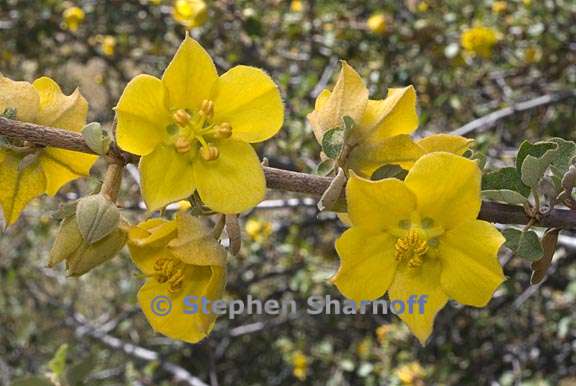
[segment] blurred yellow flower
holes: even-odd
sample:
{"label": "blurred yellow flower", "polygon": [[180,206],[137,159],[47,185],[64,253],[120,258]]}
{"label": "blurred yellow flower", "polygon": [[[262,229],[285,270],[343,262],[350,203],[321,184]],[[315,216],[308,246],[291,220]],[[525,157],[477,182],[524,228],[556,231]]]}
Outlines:
{"label": "blurred yellow flower", "polygon": [[357,302],[374,300],[388,293],[390,299],[406,302],[415,294],[426,297],[425,305],[410,312],[408,307],[398,315],[424,345],[432,331],[435,317],[451,297],[463,304],[479,307],[485,306],[498,286],[505,280],[496,254],[505,239],[492,224],[477,219],[481,203],[480,190],[481,172],[476,162],[450,153],[436,152],[421,157],[410,170],[404,181],[393,178],[372,181],[352,175],[346,186],[347,209],[352,225],[336,242],[336,250],[340,257],[340,266],[332,281],[343,295]]}
{"label": "blurred yellow flower", "polygon": [[461,46],[468,52],[484,58],[491,58],[493,48],[498,40],[498,32],[492,28],[483,26],[478,26],[465,30],[461,35]]}
{"label": "blurred yellow flower", "polygon": [[112,56],[114,55],[117,43],[117,39],[114,36],[110,35],[106,35],[101,38],[101,42],[100,43],[101,49],[104,55],[108,56]]}
{"label": "blurred yellow flower", "polygon": [[75,7],[70,7],[64,10],[63,15],[65,28],[66,28],[73,32],[77,31],[80,24],[84,21],[85,17],[85,12],[81,8],[74,6]]}
{"label": "blurred yellow flower", "polygon": [[172,13],[174,20],[189,29],[201,26],[206,22],[208,14],[206,3],[202,0],[175,0]]}
{"label": "blurred yellow flower", "polygon": [[420,1],[417,6],[417,10],[420,12],[424,12],[428,11],[429,7],[429,3],[425,1]]}
{"label": "blurred yellow flower", "polygon": [[[49,147],[40,147],[30,146],[25,143],[12,143],[19,149],[4,148],[0,146],[0,180],[2,184],[0,191],[0,204],[3,208],[4,218],[7,225],[14,223],[23,209],[30,200],[44,193],[54,196],[62,186],[79,177],[88,175],[91,167],[97,159],[97,156]],[[0,114],[18,120],[78,132],[85,126],[88,109],[87,102],[77,89],[70,95],[65,95],[57,83],[48,77],[42,77],[31,83],[20,81],[13,81],[0,75]]]}
{"label": "blurred yellow flower", "polygon": [[379,343],[382,344],[387,340],[389,333],[393,330],[393,326],[389,324],[383,324],[376,328],[376,335]]}
{"label": "blurred yellow flower", "polygon": [[369,337],[365,337],[357,344],[356,348],[356,352],[360,359],[364,360],[368,359],[371,353],[372,347],[372,339]]}
{"label": "blurred yellow flower", "polygon": [[306,379],[308,372],[309,361],[306,355],[300,351],[295,351],[292,356],[293,375],[302,382]]}
{"label": "blurred yellow flower", "polygon": [[395,370],[396,377],[400,380],[403,385],[420,386],[425,384],[423,382],[426,372],[418,362],[411,362]]}
{"label": "blurred yellow flower", "polygon": [[508,7],[507,1],[494,1],[492,4],[492,12],[496,14],[498,14],[506,11]]}
{"label": "blurred yellow flower", "polygon": [[131,228],[128,235],[128,244],[132,260],[146,277],[145,283],[138,293],[138,300],[141,308],[153,329],[171,338],[193,343],[200,341],[209,334],[213,327],[217,315],[203,312],[187,313],[185,307],[191,307],[196,301],[186,301],[185,297],[196,296],[199,300],[203,297],[211,301],[220,300],[223,296],[226,277],[225,259],[227,254],[224,249],[213,236],[210,230],[199,219],[184,212],[178,212],[175,219],[171,221],[159,218],[150,219]]}
{"label": "blurred yellow flower", "polygon": [[372,15],[368,18],[367,22],[367,26],[370,31],[376,34],[383,35],[387,33],[389,29],[389,16],[384,13],[380,12]]}
{"label": "blurred yellow flower", "polygon": [[290,5],[290,9],[292,12],[296,12],[296,13],[304,11],[303,10],[303,5],[302,0],[292,0]]}
{"label": "blurred yellow flower", "polygon": [[532,1],[530,0],[522,0],[523,4],[526,6],[530,6],[532,3]]}
{"label": "blurred yellow flower", "polygon": [[259,242],[263,242],[269,237],[272,232],[272,224],[266,221],[258,219],[250,218],[246,223],[245,230],[249,237],[255,241]]}
{"label": "blurred yellow flower", "polygon": [[197,192],[203,203],[216,212],[231,214],[238,213],[253,207],[264,198],[266,187],[264,174],[258,156],[251,143],[261,142],[275,135],[283,124],[284,108],[278,88],[271,78],[262,70],[247,66],[236,66],[220,76],[210,56],[198,42],[187,35],[160,79],[149,75],[139,75],[130,81],[122,93],[116,108],[118,123],[116,133],[117,143],[122,149],[141,156],[139,167],[141,178],[142,195],[150,211],[158,210],[170,203],[185,199]]}
{"label": "blurred yellow flower", "polygon": [[524,61],[528,64],[531,64],[536,63],[540,61],[542,57],[542,51],[539,47],[535,46],[531,46],[526,48],[525,48],[523,52],[523,57]]}

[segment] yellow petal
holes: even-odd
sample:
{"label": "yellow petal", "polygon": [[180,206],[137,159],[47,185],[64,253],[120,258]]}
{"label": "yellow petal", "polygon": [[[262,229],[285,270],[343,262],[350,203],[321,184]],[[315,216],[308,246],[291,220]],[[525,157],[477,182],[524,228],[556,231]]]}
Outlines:
{"label": "yellow petal", "polygon": [[372,181],[358,177],[353,174],[347,183],[346,192],[348,212],[353,225],[374,231],[380,231],[388,229],[397,228],[401,220],[409,220],[411,214],[416,208],[416,199],[414,195],[405,185],[402,181],[393,178],[389,178],[377,181]]}
{"label": "yellow petal", "polygon": [[[399,266],[394,279],[388,292],[391,301],[398,300],[404,302],[404,312],[398,312],[398,316],[407,324],[411,331],[419,340],[424,345],[432,332],[434,320],[436,315],[445,305],[448,299],[446,295],[442,290],[440,286],[441,262],[437,259],[425,259],[422,265],[414,271],[405,264]],[[409,307],[409,297],[415,294],[417,298],[423,295],[427,296],[426,301],[421,311],[419,303],[415,303],[411,313]]]}
{"label": "yellow petal", "polygon": [[331,280],[343,295],[357,302],[374,300],[384,295],[393,280],[397,265],[394,255],[394,247],[395,239],[387,233],[369,233],[358,227],[352,227],[344,232],[336,242],[336,249],[340,257],[340,266],[336,274]]}
{"label": "yellow petal", "polygon": [[460,225],[444,234],[441,238],[439,244],[439,254],[442,264],[441,284],[444,291],[448,296],[463,304],[482,307],[488,303],[497,287],[505,280],[497,255],[498,251],[505,240],[499,231],[490,223],[477,220],[473,220]]}
{"label": "yellow petal", "polygon": [[156,274],[155,265],[157,259],[162,258],[173,258],[166,247],[168,243],[176,237],[177,233],[176,225],[174,221],[168,221],[164,219],[150,219],[130,228],[128,235],[128,246],[130,251],[130,255],[135,265],[147,276],[151,276]]}
{"label": "yellow petal", "polygon": [[275,135],[282,126],[284,117],[284,108],[278,88],[272,79],[262,70],[247,66],[236,66],[224,74],[217,80],[212,96],[214,103],[214,119],[215,123],[228,122],[232,127],[232,138],[252,143],[263,141]]}
{"label": "yellow petal", "polygon": [[308,118],[312,126],[317,140],[321,142],[324,132],[333,128],[342,126],[342,119],[345,115],[351,117],[355,122],[359,123],[368,102],[368,90],[359,74],[349,65],[344,61],[342,61],[342,68],[336,84],[332,92],[326,98],[327,92],[322,97],[327,99],[318,103],[322,106],[309,114]]}
{"label": "yellow petal", "polygon": [[[171,338],[191,343],[195,343],[206,337],[213,327],[216,315],[203,313],[200,304],[198,312],[194,314],[187,314],[186,311],[191,312],[193,307],[188,307],[185,298],[189,296],[204,297],[208,300],[218,300],[222,298],[225,282],[225,270],[220,267],[187,266],[183,286],[175,295],[169,292],[167,283],[160,283],[154,278],[148,279],[138,294],[138,301],[148,321],[155,331]],[[166,306],[158,303],[160,295],[171,302],[171,311],[166,315],[158,315],[158,307]]]}
{"label": "yellow petal", "polygon": [[54,196],[62,186],[75,179],[88,175],[92,166],[98,158],[97,156],[66,150],[51,148],[45,148],[40,158],[40,164],[44,172],[46,179],[46,193],[50,196]]}
{"label": "yellow petal", "polygon": [[464,222],[476,219],[481,206],[480,190],[481,172],[476,162],[453,154],[443,152],[429,153],[418,160],[408,174],[405,180],[406,185],[416,194],[419,210],[423,217],[428,217],[438,222],[446,228],[450,229]]}
{"label": "yellow petal", "polygon": [[387,97],[382,100],[370,100],[367,105],[364,115],[358,125],[358,128],[364,138],[370,138],[371,141],[376,141],[399,134],[410,134],[414,132],[418,126],[419,122],[416,107],[416,93],[413,86],[408,86],[403,88],[389,88]]}
{"label": "yellow petal", "polygon": [[362,143],[355,147],[350,154],[348,162],[348,167],[360,174],[369,177],[380,167],[387,164],[395,164],[407,169],[411,168],[415,161],[425,154],[424,150],[414,142],[409,135],[402,134],[380,140],[376,142],[368,142]]}
{"label": "yellow petal", "polygon": [[423,138],[416,142],[419,146],[423,148],[426,153],[437,152],[442,151],[452,153],[458,155],[463,155],[466,151],[473,140],[464,137],[446,134],[436,134]]}
{"label": "yellow petal", "polygon": [[49,126],[74,131],[79,131],[85,126],[88,109],[88,104],[86,100],[77,89],[69,96],[64,95],[59,85],[54,81],[47,77],[42,77],[33,81],[33,87],[37,90],[40,97],[40,107],[36,118],[36,122],[41,125]]}
{"label": "yellow petal", "polygon": [[4,113],[5,109],[11,108],[16,109],[16,119],[21,121],[30,122],[35,122],[39,107],[39,102],[40,98],[37,92],[34,88],[31,83],[22,81],[13,81],[5,77],[0,74],[0,114]]}
{"label": "yellow petal", "polygon": [[203,266],[210,265],[225,266],[226,255],[226,251],[214,237],[211,232],[201,220],[186,213],[178,213],[175,221],[178,228],[178,237],[170,242],[168,247],[171,253],[186,264],[199,265]]}
{"label": "yellow petal", "polygon": [[0,191],[0,204],[2,207],[5,221],[7,226],[11,225],[17,220],[25,206],[34,198],[44,193],[46,185],[44,174],[38,163],[34,163],[21,169],[21,158],[10,153],[6,153],[0,167],[0,180],[2,184]]}
{"label": "yellow petal", "polygon": [[251,145],[243,142],[231,140],[226,140],[217,144],[220,154],[219,159],[208,161],[198,158],[195,165],[194,174],[199,194],[203,202],[214,211],[227,214],[239,213],[254,207],[264,199],[266,187],[265,177],[257,155]]}
{"label": "yellow petal", "polygon": [[184,199],[192,195],[196,188],[193,170],[194,168],[189,153],[182,154],[177,152],[173,146],[159,145],[152,153],[141,158],[139,166],[141,177],[141,188],[143,197],[149,211],[154,211],[162,208],[170,203]]}
{"label": "yellow petal", "polygon": [[165,91],[162,81],[152,76],[146,75],[138,75],[128,83],[119,100],[116,110],[118,120],[116,131],[116,137],[118,144],[123,150],[140,155],[146,155],[151,153],[167,134],[167,127],[172,121],[165,104]]}
{"label": "yellow petal", "polygon": [[209,99],[211,90],[218,77],[216,68],[211,58],[204,48],[195,40],[188,36],[185,39],[181,44],[175,55],[163,74],[162,80],[166,88],[168,97],[168,105],[170,109],[189,109],[194,111],[199,109],[203,100]]}

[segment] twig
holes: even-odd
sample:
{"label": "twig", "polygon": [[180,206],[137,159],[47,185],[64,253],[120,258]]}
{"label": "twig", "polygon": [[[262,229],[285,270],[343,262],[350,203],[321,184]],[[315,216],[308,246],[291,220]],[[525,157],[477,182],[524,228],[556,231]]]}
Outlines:
{"label": "twig", "polygon": [[474,120],[459,128],[450,132],[449,134],[463,136],[469,134],[474,131],[484,131],[495,125],[498,121],[511,116],[517,113],[537,108],[546,106],[563,101],[563,100],[576,97],[576,91],[564,91],[545,95],[523,102],[517,103],[510,107],[508,107],[498,110]]}
{"label": "twig", "polygon": [[[11,120],[0,117],[0,135],[10,138],[24,140],[40,146],[50,146],[87,153],[94,154],[86,145],[80,133]],[[304,193],[315,196],[320,196],[327,189],[331,182],[331,178],[263,166],[268,188],[273,189],[298,193]],[[518,206],[484,201],[478,218],[495,223],[526,225],[530,220],[523,208]],[[535,225],[537,226],[552,227],[567,229],[576,229],[576,212],[565,209],[553,209],[547,216],[543,216]],[[138,157],[122,151],[116,147],[112,147],[111,151],[115,157],[119,157],[129,162],[137,162]],[[546,96],[550,102],[552,96]],[[521,109],[526,109],[526,105],[522,105]],[[526,102],[534,104],[535,100]],[[572,97],[576,93],[570,93]]]}

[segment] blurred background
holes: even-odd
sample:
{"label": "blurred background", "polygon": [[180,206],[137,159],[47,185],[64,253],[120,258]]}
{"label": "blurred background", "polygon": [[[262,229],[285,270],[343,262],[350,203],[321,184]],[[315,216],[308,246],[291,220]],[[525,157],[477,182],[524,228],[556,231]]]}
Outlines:
{"label": "blurred background", "polygon": [[[576,2],[570,0],[463,1],[459,0],[349,1],[310,0],[206,1],[139,0],[121,1],[0,0],[0,72],[12,79],[31,81],[44,74],[53,77],[69,94],[77,85],[90,104],[90,119],[111,126],[114,105],[127,82],[140,72],[160,76],[188,29],[212,55],[221,73],[239,63],[265,68],[279,84],[288,111],[285,126],[278,136],[257,148],[273,167],[309,172],[315,171],[320,151],[305,120],[320,90],[333,86],[341,58],[347,60],[367,81],[373,98],[384,98],[387,87],[413,84],[417,90],[420,116],[419,134],[454,131],[475,138],[477,149],[487,155],[487,168],[511,164],[519,142],[555,136],[576,140]],[[0,237],[0,385],[11,385],[13,380],[34,376],[14,385],[51,385],[39,377],[64,372],[70,385],[561,385],[576,385],[576,265],[576,235],[563,231],[559,248],[548,277],[541,286],[530,287],[530,263],[502,251],[501,258],[508,279],[486,309],[476,309],[451,303],[438,315],[430,343],[423,348],[395,316],[341,315],[242,316],[233,320],[221,317],[210,337],[195,346],[173,341],[153,333],[136,303],[136,293],[143,281],[125,253],[79,279],[67,279],[63,269],[46,269],[49,249],[58,224],[50,215],[60,201],[90,192],[102,176],[102,166],[93,168],[93,177],[67,185],[56,199],[40,198],[30,205],[22,219]],[[267,202],[242,217],[245,241],[239,257],[230,257],[227,298],[292,299],[303,305],[310,294],[342,298],[328,280],[339,264],[332,244],[343,228],[333,215],[317,213],[314,200],[288,193],[270,192]],[[127,173],[120,200],[127,216],[135,221],[143,218],[134,173]]]}

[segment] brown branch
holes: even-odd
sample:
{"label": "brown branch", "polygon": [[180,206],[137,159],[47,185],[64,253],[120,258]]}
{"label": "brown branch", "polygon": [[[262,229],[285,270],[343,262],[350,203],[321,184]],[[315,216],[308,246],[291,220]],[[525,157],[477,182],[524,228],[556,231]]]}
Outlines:
{"label": "brown branch", "polygon": [[[46,127],[7,119],[0,117],[0,135],[9,138],[23,140],[41,146],[49,146],[87,153],[93,153],[86,145],[81,134],[60,129]],[[298,193],[304,193],[319,196],[330,186],[331,178],[318,176],[268,167],[264,167],[268,188],[273,189]],[[484,201],[479,215],[480,219],[495,223],[524,225],[530,221],[523,208],[519,206]],[[564,209],[554,209],[548,215],[543,217],[535,226],[554,227],[566,229],[576,229],[576,211]],[[132,154],[124,152],[113,146],[108,156],[122,159],[128,162],[137,162],[138,157]]]}

